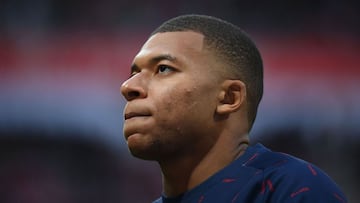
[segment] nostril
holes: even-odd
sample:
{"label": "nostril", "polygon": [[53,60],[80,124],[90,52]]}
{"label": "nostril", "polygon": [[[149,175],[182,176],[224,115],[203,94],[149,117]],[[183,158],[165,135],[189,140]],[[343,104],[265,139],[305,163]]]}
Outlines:
{"label": "nostril", "polygon": [[138,83],[138,81],[132,79],[130,84],[128,79],[121,87],[121,92],[122,94],[125,98],[128,101],[140,98],[142,98],[146,97],[146,90],[141,83]]}
{"label": "nostril", "polygon": [[128,97],[131,98],[136,98],[140,96],[140,93],[137,91],[132,91],[128,92]]}

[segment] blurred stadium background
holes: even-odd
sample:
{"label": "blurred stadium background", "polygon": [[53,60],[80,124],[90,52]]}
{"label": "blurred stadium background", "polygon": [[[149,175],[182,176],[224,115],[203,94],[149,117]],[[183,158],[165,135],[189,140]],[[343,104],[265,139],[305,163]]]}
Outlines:
{"label": "blurred stadium background", "polygon": [[125,102],[119,94],[120,84],[128,77],[131,60],[153,29],[165,20],[180,14],[191,13],[214,15],[230,21],[240,26],[253,37],[263,55],[265,70],[265,93],[252,134],[253,142],[259,141],[274,149],[292,154],[312,162],[324,169],[342,188],[351,202],[359,202],[360,140],[360,69],[359,65],[360,41],[360,10],[358,2],[346,0],[314,1],[292,1],[278,0],[274,1],[196,0],[172,1],[156,0],[152,1],[136,0],[129,1],[107,0],[97,1],[61,0],[1,0],[0,8],[0,203],[25,202],[126,202],[133,203],[150,202],[161,193],[161,176],[156,163],[137,160],[130,156],[122,135],[122,109]]}

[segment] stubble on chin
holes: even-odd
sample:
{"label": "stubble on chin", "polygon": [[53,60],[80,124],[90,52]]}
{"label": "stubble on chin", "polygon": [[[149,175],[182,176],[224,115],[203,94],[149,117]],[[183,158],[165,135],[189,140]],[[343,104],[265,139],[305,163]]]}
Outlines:
{"label": "stubble on chin", "polygon": [[161,153],[161,145],[159,140],[154,140],[144,146],[129,146],[129,150],[132,155],[133,156],[140,159],[147,160],[151,160],[156,161],[160,155]]}

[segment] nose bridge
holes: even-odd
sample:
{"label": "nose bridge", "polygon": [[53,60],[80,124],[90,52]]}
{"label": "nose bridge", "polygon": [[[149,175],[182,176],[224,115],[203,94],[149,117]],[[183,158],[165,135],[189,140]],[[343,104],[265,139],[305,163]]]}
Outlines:
{"label": "nose bridge", "polygon": [[146,97],[147,86],[148,80],[146,79],[146,75],[141,72],[139,72],[124,82],[121,86],[121,92],[125,98],[129,101],[138,98],[142,98]]}

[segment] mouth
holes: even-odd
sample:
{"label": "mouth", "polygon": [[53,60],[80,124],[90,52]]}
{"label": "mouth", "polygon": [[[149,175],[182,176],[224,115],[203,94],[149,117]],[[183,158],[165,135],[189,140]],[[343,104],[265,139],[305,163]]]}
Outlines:
{"label": "mouth", "polygon": [[151,115],[147,114],[139,113],[134,112],[131,112],[124,114],[124,119],[126,120],[137,117],[147,117]]}

